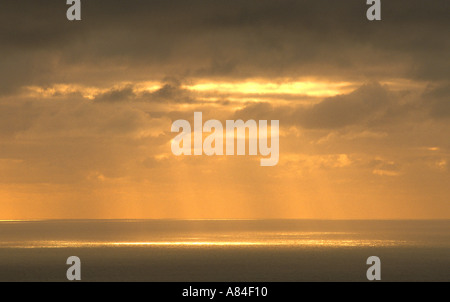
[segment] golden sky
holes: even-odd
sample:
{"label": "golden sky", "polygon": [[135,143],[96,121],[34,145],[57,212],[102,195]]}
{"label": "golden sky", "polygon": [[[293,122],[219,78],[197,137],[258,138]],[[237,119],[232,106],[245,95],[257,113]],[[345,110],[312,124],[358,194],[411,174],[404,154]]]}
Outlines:
{"label": "golden sky", "polygon": [[[450,76],[449,6],[447,1],[383,1],[383,21],[371,23],[365,19],[366,1],[275,1],[263,0],[217,1],[83,1],[81,22],[67,22],[64,1],[23,1],[2,1],[0,16],[0,219],[149,218],[227,219],[232,218],[403,219],[450,218]],[[280,120],[280,161],[275,167],[260,167],[258,156],[173,156],[169,143],[176,134],[170,132],[172,122],[178,119],[193,120],[194,111],[203,111],[203,119]]]}

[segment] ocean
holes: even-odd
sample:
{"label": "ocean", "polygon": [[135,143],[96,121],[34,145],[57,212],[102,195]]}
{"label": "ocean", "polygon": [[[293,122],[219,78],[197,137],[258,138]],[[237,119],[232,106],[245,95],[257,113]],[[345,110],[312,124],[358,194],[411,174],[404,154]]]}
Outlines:
{"label": "ocean", "polygon": [[450,281],[450,220],[385,220],[381,221],[357,220],[347,221],[335,220],[74,220],[64,221],[48,220],[44,221],[0,221],[0,281],[66,281],[67,257],[74,256],[80,257],[82,281],[133,281],[224,282],[367,281],[366,272],[369,267],[366,263],[367,257],[376,256],[381,259],[381,281]]}

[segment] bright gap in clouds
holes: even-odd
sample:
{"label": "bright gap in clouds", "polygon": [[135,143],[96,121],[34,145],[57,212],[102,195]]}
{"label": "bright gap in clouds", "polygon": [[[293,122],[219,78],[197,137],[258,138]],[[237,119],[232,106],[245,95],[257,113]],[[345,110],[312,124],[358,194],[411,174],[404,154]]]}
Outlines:
{"label": "bright gap in clouds", "polygon": [[348,82],[330,82],[308,81],[278,82],[269,82],[247,81],[245,82],[204,82],[192,85],[187,85],[183,87],[189,90],[205,92],[206,91],[212,91],[221,93],[234,92],[245,94],[271,94],[276,93],[322,97],[331,96],[350,92],[354,86]]}
{"label": "bright gap in clouds", "polygon": [[[214,82],[202,81],[197,83],[180,85],[180,88],[195,93],[204,93],[225,94],[223,95],[232,94],[232,100],[245,99],[245,95],[254,97],[268,95],[285,95],[315,97],[328,97],[351,92],[358,84],[347,82],[330,82],[309,80],[307,81],[289,81],[281,82],[259,81],[229,82]],[[97,96],[112,90],[119,90],[131,87],[133,92],[137,95],[145,93],[151,93],[163,88],[166,83],[153,81],[135,82],[134,83],[128,82],[117,83],[109,87],[99,87],[85,86],[74,84],[55,84],[49,87],[33,86],[26,87],[26,96],[35,98],[44,97],[64,96],[76,93],[81,94],[84,98],[93,99]]]}

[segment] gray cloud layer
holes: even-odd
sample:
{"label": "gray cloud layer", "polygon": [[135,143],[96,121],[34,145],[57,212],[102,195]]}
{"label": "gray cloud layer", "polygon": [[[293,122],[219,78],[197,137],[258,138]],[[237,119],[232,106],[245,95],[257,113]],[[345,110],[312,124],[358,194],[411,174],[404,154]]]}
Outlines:
{"label": "gray cloud layer", "polygon": [[399,77],[435,81],[447,80],[450,67],[449,40],[443,28],[450,28],[449,4],[447,0],[424,1],[416,0],[407,2],[398,0],[384,1],[382,22],[370,22],[365,19],[366,1],[355,0],[345,1],[275,1],[269,0],[209,1],[194,0],[150,1],[116,1],[94,0],[82,2],[82,22],[68,22],[65,17],[66,6],[64,1],[2,1],[0,12],[0,91],[7,93],[24,85],[36,84],[43,85],[59,82],[101,83],[125,79],[160,79],[166,76],[197,78],[213,77],[226,78],[321,76],[362,80]]}

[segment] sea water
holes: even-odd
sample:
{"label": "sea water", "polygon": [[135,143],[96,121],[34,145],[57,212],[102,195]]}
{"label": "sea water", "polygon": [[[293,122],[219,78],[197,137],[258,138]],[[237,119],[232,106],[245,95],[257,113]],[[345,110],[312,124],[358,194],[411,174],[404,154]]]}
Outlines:
{"label": "sea water", "polygon": [[381,277],[383,281],[450,281],[450,220],[397,221],[393,220],[374,221],[362,220],[343,221],[321,220],[79,220],[61,221],[50,220],[46,221],[0,221],[0,281],[66,281],[67,261],[68,256],[78,256],[82,262],[82,281],[223,281],[227,282],[254,281],[366,281],[367,257],[374,256],[381,258]]}

